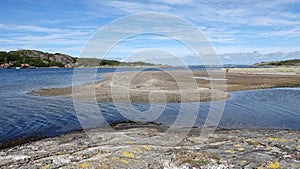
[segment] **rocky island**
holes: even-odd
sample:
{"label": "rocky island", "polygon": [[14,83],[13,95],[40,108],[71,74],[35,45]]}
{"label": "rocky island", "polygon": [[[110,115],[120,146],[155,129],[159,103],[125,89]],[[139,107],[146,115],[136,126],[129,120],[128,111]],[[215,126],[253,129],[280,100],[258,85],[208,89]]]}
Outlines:
{"label": "rocky island", "polygon": [[254,64],[256,66],[300,66],[300,59],[294,59],[292,60],[286,60],[280,61],[266,62],[262,62]]}
{"label": "rocky island", "polygon": [[[113,60],[102,59],[92,58],[79,58],[64,54],[60,53],[51,53],[35,50],[18,50],[14,51],[10,51],[8,52],[4,51],[0,51],[0,68],[20,67],[24,64],[29,65],[26,67],[32,67],[36,68],[41,67],[63,67],[67,68],[80,67],[101,67],[132,66],[155,66],[154,64],[142,62],[124,62]],[[161,65],[155,65],[158,66],[163,66]]]}

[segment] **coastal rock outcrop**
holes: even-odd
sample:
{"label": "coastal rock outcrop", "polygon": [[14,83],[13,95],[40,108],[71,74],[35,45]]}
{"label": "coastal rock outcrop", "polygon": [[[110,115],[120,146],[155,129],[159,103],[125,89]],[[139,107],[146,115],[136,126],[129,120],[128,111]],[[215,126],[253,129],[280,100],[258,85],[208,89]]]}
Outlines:
{"label": "coastal rock outcrop", "polygon": [[20,58],[25,58],[26,61],[26,58],[33,58],[37,59],[36,63],[39,60],[43,62],[45,65],[54,66],[64,67],[68,65],[70,67],[75,64],[76,60],[76,58],[70,56],[65,54],[57,53],[53,54],[45,52],[34,50],[19,50],[15,51],[11,51],[7,53],[13,56],[17,56]]}
{"label": "coastal rock outcrop", "polygon": [[[209,168],[223,169],[232,168],[292,168],[300,168],[300,144],[299,131],[289,130],[218,130],[211,134],[209,139],[204,141],[199,138],[200,128],[194,128],[178,145],[172,145],[164,144],[176,138],[177,134],[170,135],[165,132],[158,126],[149,125],[135,126],[123,126],[123,128],[117,128],[113,131],[104,128],[87,130],[84,132],[76,132],[53,138],[49,138],[1,150],[0,151],[0,168],[88,168],[125,168],[129,169],[142,168],[162,168],[166,169]],[[160,137],[151,142],[145,142],[145,138],[152,138]]]}

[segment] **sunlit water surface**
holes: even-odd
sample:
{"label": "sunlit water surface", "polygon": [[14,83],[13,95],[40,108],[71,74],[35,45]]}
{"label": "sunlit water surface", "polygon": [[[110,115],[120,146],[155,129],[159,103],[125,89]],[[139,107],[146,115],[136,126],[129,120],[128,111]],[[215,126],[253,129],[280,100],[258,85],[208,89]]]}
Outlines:
{"label": "sunlit water surface", "polygon": [[[0,102],[0,141],[22,137],[34,136],[38,135],[43,136],[53,136],[76,130],[81,129],[73,104],[73,100],[69,98],[47,97],[33,96],[26,94],[30,91],[45,88],[49,88],[67,86],[72,86],[73,69],[22,69],[18,70],[12,69],[2,69],[0,72],[0,91],[1,95]],[[226,100],[226,104],[219,127],[224,128],[240,128],[263,129],[293,129],[300,130],[300,88],[278,88],[276,89],[253,90],[249,91],[232,92],[230,98]],[[132,113],[128,109],[128,105],[123,104],[117,109],[113,103],[98,103],[99,108],[106,120],[110,123],[129,120],[121,115]],[[166,105],[157,103],[155,107],[164,112],[154,121],[167,126],[172,125],[176,119],[181,107],[180,103],[171,103]],[[210,107],[210,102],[203,102],[200,106],[196,119],[190,119],[195,122],[194,126],[203,126]],[[141,111],[147,111],[151,105],[144,103],[139,104],[133,104],[135,109]],[[98,69],[98,74],[112,72],[116,69],[104,69]],[[141,69],[119,69],[122,71],[143,70]],[[188,106],[193,106],[200,103],[185,103]],[[100,77],[95,80],[101,80]]]}

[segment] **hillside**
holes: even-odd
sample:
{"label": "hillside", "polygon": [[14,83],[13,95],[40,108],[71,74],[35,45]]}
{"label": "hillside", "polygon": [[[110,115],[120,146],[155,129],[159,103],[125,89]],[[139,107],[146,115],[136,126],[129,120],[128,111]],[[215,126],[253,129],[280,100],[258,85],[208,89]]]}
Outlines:
{"label": "hillside", "polygon": [[8,67],[20,67],[24,64],[28,64],[31,67],[99,67],[122,66],[154,66],[154,64],[142,62],[122,62],[114,60],[107,60],[103,59],[103,60],[95,58],[76,58],[65,54],[57,53],[53,54],[45,52],[34,50],[19,50],[13,51],[8,52],[4,51],[0,51],[0,68]]}
{"label": "hillside", "polygon": [[71,66],[76,62],[76,58],[72,57],[68,55],[58,53],[52,54],[40,51],[34,50],[18,50],[16,51],[9,51],[11,52],[0,51],[0,64],[4,64],[7,63],[11,65],[13,67],[20,67],[22,63],[23,64],[29,64],[30,66],[37,67],[64,67]]}
{"label": "hillside", "polygon": [[76,63],[76,67],[112,67],[123,66],[128,67],[145,66],[159,66],[151,63],[139,62],[123,62],[114,60],[110,60],[93,58],[78,58]]}
{"label": "hillside", "polygon": [[279,61],[269,62],[263,62],[254,64],[254,66],[300,66],[300,59],[296,59],[292,60]]}

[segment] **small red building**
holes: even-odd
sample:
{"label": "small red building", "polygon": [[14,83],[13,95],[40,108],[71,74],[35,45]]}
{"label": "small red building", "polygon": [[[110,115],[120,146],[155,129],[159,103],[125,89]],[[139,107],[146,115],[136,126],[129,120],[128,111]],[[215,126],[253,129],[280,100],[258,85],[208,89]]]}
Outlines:
{"label": "small red building", "polygon": [[24,63],[26,64],[21,64],[22,69],[23,68],[27,68],[31,65]]}
{"label": "small red building", "polygon": [[12,65],[8,63],[3,63],[5,64],[0,64],[0,68],[10,68]]}

